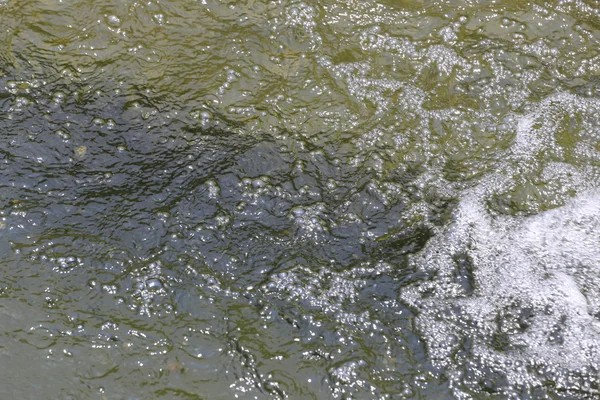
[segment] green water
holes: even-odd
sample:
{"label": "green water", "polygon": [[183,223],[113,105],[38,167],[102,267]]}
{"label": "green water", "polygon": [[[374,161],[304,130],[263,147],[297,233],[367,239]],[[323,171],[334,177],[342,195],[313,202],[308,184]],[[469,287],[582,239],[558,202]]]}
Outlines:
{"label": "green water", "polygon": [[595,399],[600,395],[600,5],[595,1],[274,1],[154,0],[150,1],[0,0],[0,398],[22,399]]}

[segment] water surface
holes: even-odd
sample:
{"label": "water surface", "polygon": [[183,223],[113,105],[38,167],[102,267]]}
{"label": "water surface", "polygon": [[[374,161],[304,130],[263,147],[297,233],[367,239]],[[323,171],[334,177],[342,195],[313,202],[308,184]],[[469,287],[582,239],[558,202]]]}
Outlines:
{"label": "water surface", "polygon": [[0,1],[0,390],[11,398],[114,399],[590,399],[599,397],[600,305],[600,9],[595,1],[312,1],[27,1]]}

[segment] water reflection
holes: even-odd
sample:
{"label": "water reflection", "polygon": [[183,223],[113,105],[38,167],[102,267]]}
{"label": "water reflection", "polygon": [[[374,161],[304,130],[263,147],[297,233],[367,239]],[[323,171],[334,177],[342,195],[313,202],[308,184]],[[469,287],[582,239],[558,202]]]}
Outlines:
{"label": "water reflection", "polygon": [[15,397],[92,398],[503,398],[589,398],[597,395],[598,314],[596,187],[600,130],[597,73],[598,9],[582,3],[361,2],[246,2],[192,1],[140,2],[0,2],[0,110],[0,246],[5,274],[0,281],[0,365],[4,365],[0,386]]}

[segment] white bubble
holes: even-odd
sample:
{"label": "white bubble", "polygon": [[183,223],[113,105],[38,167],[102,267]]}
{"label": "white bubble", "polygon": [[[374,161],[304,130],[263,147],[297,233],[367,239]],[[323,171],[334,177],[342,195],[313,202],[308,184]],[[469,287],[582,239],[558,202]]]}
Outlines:
{"label": "white bubble", "polygon": [[153,18],[155,21],[157,23],[161,25],[164,23],[164,15],[162,14],[155,14],[153,17]]}
{"label": "white bubble", "polygon": [[111,15],[107,17],[107,24],[113,27],[119,27],[121,23],[121,21],[118,17],[114,15]]}

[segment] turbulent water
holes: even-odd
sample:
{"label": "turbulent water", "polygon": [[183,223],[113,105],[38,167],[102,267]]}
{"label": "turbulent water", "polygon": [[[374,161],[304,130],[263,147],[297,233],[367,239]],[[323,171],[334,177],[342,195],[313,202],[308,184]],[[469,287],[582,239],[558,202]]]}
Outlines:
{"label": "turbulent water", "polygon": [[3,398],[42,399],[597,399],[600,395],[600,7],[596,0],[531,1],[325,0],[315,1],[117,0],[0,0],[0,389]]}

